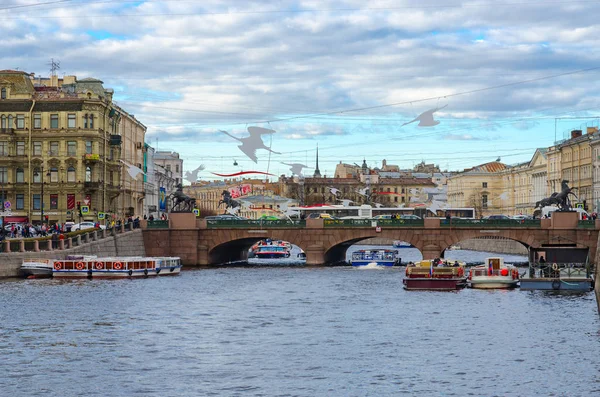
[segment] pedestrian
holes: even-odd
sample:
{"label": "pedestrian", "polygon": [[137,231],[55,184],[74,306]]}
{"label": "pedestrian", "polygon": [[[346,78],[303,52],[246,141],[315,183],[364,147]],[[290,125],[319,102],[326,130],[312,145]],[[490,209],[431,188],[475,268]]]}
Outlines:
{"label": "pedestrian", "polygon": [[53,249],[57,249],[58,247],[58,245],[59,237],[57,232],[54,232],[52,235],[52,245]]}

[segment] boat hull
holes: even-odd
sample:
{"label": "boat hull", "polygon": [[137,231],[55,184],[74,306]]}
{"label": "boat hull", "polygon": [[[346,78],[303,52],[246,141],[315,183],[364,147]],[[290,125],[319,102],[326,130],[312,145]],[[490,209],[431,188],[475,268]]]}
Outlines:
{"label": "boat hull", "polygon": [[41,278],[51,278],[53,274],[52,268],[42,267],[27,267],[25,268],[21,267],[19,271],[21,276],[27,278],[31,279],[36,278],[36,279]]}
{"label": "boat hull", "polygon": [[352,266],[366,266],[371,264],[376,263],[377,266],[382,266],[391,267],[395,265],[395,261],[379,261],[369,260],[367,261],[356,260],[352,261]]}
{"label": "boat hull", "polygon": [[268,252],[264,253],[255,253],[253,257],[255,258],[262,259],[276,259],[287,258],[290,256],[289,253],[275,252]]}
{"label": "boat hull", "polygon": [[568,291],[589,291],[593,289],[593,279],[589,278],[566,278],[568,279],[560,278],[522,278],[520,282],[521,288],[523,290],[538,290],[561,291],[559,290]]}
{"label": "boat hull", "polygon": [[509,289],[516,288],[519,283],[519,279],[514,279],[510,276],[505,277],[501,276],[477,276],[479,277],[474,277],[470,280],[469,285],[471,288],[480,289]]}
{"label": "boat hull", "polygon": [[445,291],[458,290],[464,288],[466,285],[466,278],[404,278],[403,280],[404,288],[407,290],[436,290]]}
{"label": "boat hull", "polygon": [[53,278],[70,279],[80,279],[84,278],[105,279],[134,278],[140,278],[156,276],[158,275],[156,269],[114,270],[53,270]]}

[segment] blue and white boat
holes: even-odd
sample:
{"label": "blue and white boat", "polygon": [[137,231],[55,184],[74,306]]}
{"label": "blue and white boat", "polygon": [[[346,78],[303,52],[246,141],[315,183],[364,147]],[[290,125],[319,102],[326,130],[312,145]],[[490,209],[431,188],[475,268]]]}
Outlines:
{"label": "blue and white boat", "polygon": [[392,245],[393,245],[394,248],[409,248],[414,247],[409,243],[404,241],[398,240],[394,240]]}
{"label": "blue and white boat", "polygon": [[375,250],[358,250],[353,252],[351,258],[351,266],[364,266],[376,264],[378,266],[390,266],[399,265],[400,261],[398,257],[398,251],[394,250],[382,249]]}

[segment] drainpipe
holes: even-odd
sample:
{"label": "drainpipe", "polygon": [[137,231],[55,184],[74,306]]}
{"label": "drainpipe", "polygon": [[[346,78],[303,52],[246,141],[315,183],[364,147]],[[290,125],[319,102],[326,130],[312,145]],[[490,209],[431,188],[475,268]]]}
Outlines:
{"label": "drainpipe", "polygon": [[31,184],[32,180],[33,172],[31,168],[32,142],[32,129],[33,119],[32,115],[33,109],[36,103],[36,99],[33,99],[31,107],[29,111],[29,117],[28,136],[29,140],[28,145],[28,168],[29,172],[28,179],[28,201],[29,205],[27,210],[29,222],[32,222],[31,215],[32,200],[31,191]]}

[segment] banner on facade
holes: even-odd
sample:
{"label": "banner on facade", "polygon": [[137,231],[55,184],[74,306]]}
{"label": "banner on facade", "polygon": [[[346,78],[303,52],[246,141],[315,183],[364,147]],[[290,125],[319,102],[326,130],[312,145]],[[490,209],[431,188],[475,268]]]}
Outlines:
{"label": "banner on facade", "polygon": [[72,210],[75,209],[75,195],[73,194],[67,194],[67,208],[68,210]]}
{"label": "banner on facade", "polygon": [[91,206],[91,196],[92,195],[88,194],[86,196],[85,194],[84,202],[86,206]]}
{"label": "banner on facade", "polygon": [[231,197],[234,199],[248,194],[252,192],[252,185],[250,184],[241,184],[241,185],[227,189],[231,193]]}
{"label": "banner on facade", "polygon": [[167,195],[166,194],[166,190],[164,187],[160,187],[159,190],[159,210],[162,211],[166,211],[166,199]]}

